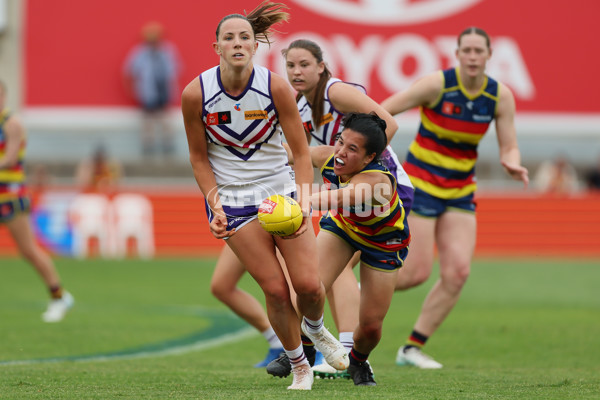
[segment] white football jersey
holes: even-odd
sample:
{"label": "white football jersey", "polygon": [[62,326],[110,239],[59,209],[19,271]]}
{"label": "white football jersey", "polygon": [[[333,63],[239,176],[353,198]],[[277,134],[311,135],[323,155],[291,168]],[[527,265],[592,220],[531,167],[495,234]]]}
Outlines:
{"label": "white football jersey", "polygon": [[[336,139],[336,135],[343,130],[342,120],[344,114],[336,109],[329,99],[329,90],[332,85],[338,82],[343,82],[337,78],[330,78],[327,83],[324,93],[324,100],[322,121],[319,124],[312,120],[312,109],[307,99],[303,96],[298,100],[297,104],[305,130],[321,145],[334,145]],[[364,93],[366,93],[364,87],[356,84],[348,83]]]}
{"label": "white football jersey", "polygon": [[282,134],[270,87],[270,71],[263,67],[255,65],[246,89],[238,96],[232,96],[226,93],[221,82],[219,65],[202,73],[199,78],[201,84],[203,99],[202,119],[205,125],[209,160],[215,176],[222,204],[231,206],[258,205],[265,198],[273,194],[289,194],[295,190],[293,170],[288,164],[287,154],[282,144]]}

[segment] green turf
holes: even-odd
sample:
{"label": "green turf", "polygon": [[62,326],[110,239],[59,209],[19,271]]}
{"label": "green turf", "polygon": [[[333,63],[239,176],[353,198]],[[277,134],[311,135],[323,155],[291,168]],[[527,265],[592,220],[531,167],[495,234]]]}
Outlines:
{"label": "green turf", "polygon": [[[32,269],[20,259],[0,257],[0,399],[279,399],[283,398],[354,399],[600,399],[600,263],[596,260],[477,260],[460,302],[449,318],[427,345],[427,351],[445,365],[442,370],[428,371],[394,365],[395,353],[410,331],[424,297],[433,280],[419,288],[396,294],[384,326],[383,339],[371,356],[378,386],[369,388],[355,387],[349,381],[317,380],[309,394],[285,391],[292,378],[279,379],[268,376],[263,369],[252,368],[266,353],[265,340],[251,330],[209,294],[209,283],[214,260],[168,259],[149,261],[56,260],[65,284],[76,298],[76,306],[61,324],[43,324],[40,319],[46,300],[45,289]],[[221,337],[227,332],[240,333],[233,341],[187,352],[190,344],[204,343],[211,336]],[[246,290],[259,293],[257,285],[246,277],[241,284]],[[165,355],[160,351],[181,348],[183,354]],[[100,360],[101,355],[115,358]]]}

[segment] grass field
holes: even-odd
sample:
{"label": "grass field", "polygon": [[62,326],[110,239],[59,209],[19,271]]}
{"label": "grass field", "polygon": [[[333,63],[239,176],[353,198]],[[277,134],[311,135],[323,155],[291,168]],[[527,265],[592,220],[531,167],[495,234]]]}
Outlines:
{"label": "grass field", "polygon": [[[16,258],[0,258],[0,399],[354,399],[600,399],[600,262],[596,260],[476,260],[470,280],[456,309],[427,345],[427,351],[445,366],[440,370],[428,371],[394,365],[395,352],[409,334],[423,299],[433,280],[421,287],[396,295],[384,325],[383,339],[370,357],[378,387],[356,387],[348,380],[316,380],[311,393],[286,391],[292,377],[278,380],[251,366],[267,352],[265,340],[210,295],[209,284],[214,260],[162,259],[151,261],[56,260],[65,284],[76,298],[76,306],[64,321],[58,324],[44,324],[40,318],[46,303],[45,289],[31,267]],[[260,289],[247,277],[241,285],[257,295]],[[325,322],[334,330],[329,317]]]}

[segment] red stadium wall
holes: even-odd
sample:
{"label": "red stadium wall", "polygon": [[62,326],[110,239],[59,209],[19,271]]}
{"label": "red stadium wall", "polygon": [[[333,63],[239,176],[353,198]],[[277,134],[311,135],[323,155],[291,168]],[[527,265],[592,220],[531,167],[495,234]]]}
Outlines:
{"label": "red stadium wall", "polygon": [[[485,256],[536,256],[593,257],[600,256],[600,195],[584,195],[572,197],[550,197],[499,195],[486,194],[478,197],[478,230],[476,255]],[[185,191],[164,193],[149,191],[143,193],[151,200],[154,211],[154,233],[157,256],[204,256],[217,254],[223,244],[209,233],[202,195],[194,191]],[[5,227],[0,227],[0,255],[15,255],[16,251]]]}
{"label": "red stadium wall", "polygon": [[478,198],[478,214],[477,255],[509,255],[585,257],[590,256],[600,256],[600,232],[597,227],[600,222],[600,194],[589,194],[572,197],[548,196],[538,197],[520,197],[484,195]]}
{"label": "red stadium wall", "polygon": [[[594,50],[600,29],[597,19],[600,9],[599,1],[559,2],[508,0],[434,0],[373,2],[350,0],[283,0],[290,8],[290,23],[280,25],[273,46],[260,45],[255,61],[285,75],[280,48],[297,37],[314,39],[323,47],[325,59],[335,76],[364,85],[375,100],[380,101],[427,73],[454,64],[457,34],[467,27],[477,25],[488,31],[492,37],[494,53],[488,65],[488,73],[513,88],[519,112],[598,114],[600,102],[595,90],[589,90],[599,85],[600,56]],[[124,92],[121,77],[122,63],[128,51],[138,40],[140,27],[151,19],[164,23],[167,38],[176,44],[183,58],[184,69],[180,83],[182,87],[204,70],[217,64],[218,58],[212,48],[217,24],[224,15],[252,10],[261,1],[231,0],[226,2],[143,0],[28,0],[25,7],[23,43],[25,98],[25,107],[114,106],[133,106],[132,100]],[[572,66],[575,73],[564,79],[566,65]]]}

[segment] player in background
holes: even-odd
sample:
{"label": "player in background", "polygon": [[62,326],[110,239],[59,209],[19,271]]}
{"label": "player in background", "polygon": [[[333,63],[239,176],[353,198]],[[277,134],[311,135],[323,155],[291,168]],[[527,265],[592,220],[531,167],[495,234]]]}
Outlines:
{"label": "player in background", "polygon": [[412,365],[422,368],[441,368],[442,364],[436,362],[421,351],[428,339],[443,322],[457,302],[469,274],[476,238],[475,165],[477,158],[477,145],[494,119],[496,128],[501,164],[510,176],[528,185],[528,170],[522,166],[514,122],[515,100],[508,87],[485,74],[485,67],[492,54],[489,35],[480,28],[470,27],[459,34],[456,54],[458,67],[430,74],[412,84],[408,89],[393,95],[381,103],[393,116],[415,107],[420,107],[421,123],[416,137],[410,146],[404,167],[415,187],[414,203],[408,220],[413,238],[408,259],[398,276],[396,290],[405,290],[425,282],[432,272],[435,245],[439,254],[440,277],[425,299],[421,312],[405,345],[399,348],[396,361],[397,365]]}
{"label": "player in background", "polygon": [[[215,237],[224,239],[264,292],[270,322],[292,363],[293,383],[287,389],[311,390],[313,381],[313,374],[303,350],[300,338],[299,320],[291,301],[290,290],[281,265],[276,256],[276,247],[281,252],[295,293],[305,332],[332,366],[342,370],[348,366],[348,356],[343,346],[328,332],[323,323],[325,291],[318,273],[315,236],[310,219],[310,189],[313,178],[310,154],[292,92],[284,79],[263,67],[252,64],[259,41],[268,43],[272,25],[288,19],[284,4],[265,1],[247,15],[232,14],[222,18],[217,27],[214,48],[220,60],[219,65],[203,72],[184,89],[182,96],[182,110],[189,148],[190,160],[197,183],[205,197],[210,229]],[[295,234],[285,238],[269,235],[258,223],[257,210],[263,199],[274,193],[289,195],[295,193],[305,217],[301,226]],[[280,126],[296,161],[294,172],[288,164],[286,151],[283,147]]]}
{"label": "player in background", "polygon": [[24,161],[26,145],[26,134],[25,129],[20,120],[5,107],[6,97],[6,85],[0,81],[0,223],[7,227],[21,254],[36,270],[49,290],[51,299],[46,310],[42,315],[43,321],[51,323],[61,321],[67,312],[74,304],[73,296],[62,288],[59,276],[50,257],[36,242],[29,218],[30,202],[25,184]]}
{"label": "player in background", "polygon": [[[282,53],[285,59],[288,80],[297,93],[296,100],[308,140],[314,144],[331,146],[336,142],[337,136],[344,129],[343,116],[349,112],[376,113],[386,122],[386,136],[390,141],[398,127],[394,118],[377,103],[366,94],[363,87],[356,84],[344,82],[332,76],[324,61],[322,49],[317,43],[306,39],[300,39],[292,42]],[[353,270],[359,259],[358,252],[339,276],[328,293],[330,307],[339,335],[340,342],[345,346],[349,353],[352,348],[354,330],[358,323],[358,314],[360,298],[360,291]],[[379,158],[398,181],[398,191],[406,212],[410,210],[413,194],[413,187],[388,141],[387,146]],[[267,372],[277,376],[287,376],[290,372],[289,362],[284,355],[267,366]],[[332,378],[350,376],[346,373],[337,371],[325,363],[315,363],[313,370],[316,376]]]}
{"label": "player in background", "polygon": [[[372,371],[366,359],[381,339],[383,321],[391,303],[398,273],[408,252],[410,234],[395,177],[378,159],[386,147],[389,139],[386,134],[386,122],[375,114],[349,113],[343,117],[344,130],[338,136],[334,146],[317,146],[311,148],[311,156],[314,167],[320,170],[327,189],[312,194],[311,203],[314,209],[328,211],[320,220],[320,230],[317,237],[319,260],[319,272],[326,289],[330,289],[340,274],[347,269],[348,263],[360,249],[360,273],[361,283],[358,322],[354,327],[354,342],[350,352],[350,364],[348,371],[356,386],[376,386]],[[294,162],[292,153],[289,162]]]}

